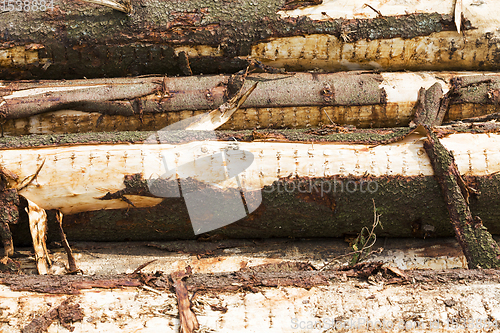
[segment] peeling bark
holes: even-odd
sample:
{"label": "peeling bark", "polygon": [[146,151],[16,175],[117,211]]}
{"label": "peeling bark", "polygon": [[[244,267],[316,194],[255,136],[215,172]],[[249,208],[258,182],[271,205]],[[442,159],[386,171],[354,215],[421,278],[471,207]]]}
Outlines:
{"label": "peeling bark", "polygon": [[59,305],[49,311],[43,315],[36,318],[23,328],[21,332],[24,333],[40,333],[45,332],[52,323],[54,321],[58,319],[63,327],[72,332],[74,331],[74,327],[71,326],[71,323],[83,320],[84,315],[83,311],[78,304],[71,304],[72,300],[68,298]]}
{"label": "peeling bark", "polygon": [[500,267],[500,248],[478,216],[472,216],[468,202],[469,190],[466,186],[458,169],[452,154],[442,145],[436,135],[429,128],[427,131],[427,139],[424,143],[424,147],[430,158],[437,179],[444,197],[456,237],[459,242],[468,261],[469,268],[496,268]]}
{"label": "peeling bark", "polygon": [[44,209],[41,208],[28,199],[28,206],[26,209],[29,221],[29,227],[33,243],[34,252],[37,269],[39,274],[44,275],[49,273],[49,268],[51,264],[46,245],[47,225],[47,215]]}
{"label": "peeling bark", "polygon": [[257,82],[257,87],[241,106],[221,128],[236,130],[260,128],[304,128],[330,125],[332,121],[340,125],[353,125],[362,128],[404,126],[409,124],[417,107],[426,101],[418,98],[420,88],[436,87],[442,89],[448,105],[448,111],[439,115],[445,122],[490,115],[499,111],[497,93],[500,89],[499,75],[495,73],[476,74],[472,73],[353,73],[321,74],[299,73],[277,74],[249,74],[243,84],[243,75],[179,77],[125,78],[92,80],[11,82],[3,81],[0,85],[0,113],[7,121],[1,126],[5,135],[138,130],[158,130],[179,121],[217,108],[232,98],[240,90],[247,91]]}
{"label": "peeling bark", "polygon": [[178,304],[180,324],[180,333],[191,333],[199,328],[198,320],[197,320],[196,316],[191,309],[191,304],[188,293],[185,283],[182,279],[188,276],[188,272],[177,272],[171,275],[174,282],[174,286],[176,294]]}

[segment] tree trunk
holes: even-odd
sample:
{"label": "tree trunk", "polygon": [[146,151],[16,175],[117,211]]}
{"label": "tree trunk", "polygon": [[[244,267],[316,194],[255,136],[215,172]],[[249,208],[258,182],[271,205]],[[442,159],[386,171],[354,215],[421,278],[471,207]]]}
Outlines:
{"label": "tree trunk", "polygon": [[404,1],[372,1],[369,6],[364,6],[365,1],[354,1],[342,7],[328,3],[311,6],[301,2],[285,3],[281,0],[269,0],[257,3],[245,0],[230,4],[203,0],[169,2],[146,0],[130,3],[132,11],[128,14],[110,8],[90,3],[62,0],[45,11],[10,11],[11,8],[3,8],[0,31],[0,76],[9,79],[44,78],[64,79],[106,77],[163,73],[168,74],[233,73],[245,68],[251,58],[269,65],[290,70],[324,70],[328,71],[362,69],[391,70],[497,70],[500,57],[497,29],[500,20],[497,15],[490,15],[499,11],[499,4],[495,1],[466,3],[457,13],[455,0]]}
{"label": "tree trunk", "polygon": [[[479,331],[498,329],[498,319],[492,315],[499,309],[494,299],[500,290],[498,277],[495,270],[410,270],[403,273],[412,284],[405,281],[380,264],[363,275],[363,269],[315,271],[306,263],[285,263],[249,267],[226,273],[196,274],[186,279],[186,286],[193,303],[192,308],[203,329],[228,332],[296,332],[301,326],[304,330],[355,327],[357,331],[375,331],[383,327],[392,332],[402,333],[411,329],[448,331],[475,328]],[[5,297],[0,328],[5,333],[30,332],[30,328],[51,326],[53,330],[73,329],[77,332],[103,332],[144,331],[179,332],[179,315],[175,294],[168,280],[169,276],[159,272],[155,274],[100,276],[58,276],[0,275],[0,291]],[[469,318],[454,317],[457,309],[475,315]],[[386,311],[373,311],[382,305]],[[343,304],[339,308],[333,304]]]}
{"label": "tree trunk", "polygon": [[3,134],[11,135],[111,131],[157,130],[187,118],[215,109],[229,99],[241,88],[246,91],[257,82],[256,88],[248,97],[240,109],[220,128],[235,130],[262,128],[306,128],[335,123],[341,125],[353,125],[361,128],[407,126],[412,118],[420,89],[437,84],[442,88],[449,103],[444,121],[454,121],[498,112],[500,100],[500,75],[496,73],[462,73],[440,72],[392,73],[352,73],[313,74],[309,73],[265,74],[236,75],[176,77],[123,78],[63,81],[0,81],[0,115],[7,119],[3,126]]}
{"label": "tree trunk", "polygon": [[[332,129],[240,132],[216,132],[222,141],[215,141],[212,133],[192,131],[174,132],[168,137],[160,132],[160,143],[153,132],[149,139],[147,133],[113,133],[26,137],[4,139],[0,159],[3,166],[22,180],[36,173],[36,178],[18,193],[46,210],[57,209],[66,215],[64,225],[69,239],[117,240],[193,238],[193,217],[188,212],[185,200],[169,191],[179,186],[167,173],[174,171],[181,182],[182,191],[206,190],[214,197],[221,196],[222,200],[236,197],[241,199],[240,190],[242,186],[250,216],[212,233],[233,237],[264,237],[279,236],[302,237],[325,236],[335,237],[358,232],[362,226],[371,225],[372,198],[382,212],[383,235],[400,236],[451,235],[452,231],[446,209],[429,160],[422,146],[422,136],[414,133],[402,141],[381,145],[409,133],[409,129],[379,130],[343,130],[349,133],[337,133],[341,128]],[[491,124],[484,124],[485,128],[470,131],[461,126],[441,128],[442,143],[454,153],[459,170],[481,193],[480,197],[471,199],[471,209],[482,218],[492,233],[499,233],[497,221],[500,212],[494,202],[498,200],[499,144],[500,137],[497,133],[473,134],[478,131],[492,131]],[[235,178],[219,178],[217,154],[228,149],[241,153],[240,157],[252,162]],[[167,161],[175,161],[166,172],[161,155],[176,157]],[[158,183],[152,182],[161,175],[166,178]],[[200,164],[204,157],[211,157],[206,164]],[[203,215],[212,216],[209,210]]]}

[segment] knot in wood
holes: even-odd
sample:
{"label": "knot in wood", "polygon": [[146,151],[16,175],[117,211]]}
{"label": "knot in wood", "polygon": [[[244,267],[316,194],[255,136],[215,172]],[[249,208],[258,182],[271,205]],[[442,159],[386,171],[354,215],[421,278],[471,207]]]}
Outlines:
{"label": "knot in wood", "polygon": [[333,90],[330,85],[330,84],[327,83],[324,87],[322,91],[321,90],[321,95],[322,95],[325,102],[328,103],[332,103],[334,100],[335,95]]}

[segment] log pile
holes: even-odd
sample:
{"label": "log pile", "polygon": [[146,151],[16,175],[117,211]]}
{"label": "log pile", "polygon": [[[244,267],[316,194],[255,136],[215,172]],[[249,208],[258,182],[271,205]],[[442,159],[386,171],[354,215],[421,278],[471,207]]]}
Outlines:
{"label": "log pile", "polygon": [[[471,268],[499,268],[500,249],[491,234],[500,234],[500,107],[500,32],[499,3],[487,0],[401,1],[351,1],[341,6],[334,1],[235,1],[173,1],[142,0],[133,3],[110,0],[61,1],[38,11],[18,10],[5,5],[0,15],[0,229],[5,255],[1,265],[14,265],[15,246],[33,242],[37,272],[47,274],[51,265],[46,242],[61,239],[68,256],[70,274],[79,272],[68,241],[152,241],[156,240],[287,237],[344,237],[360,234],[382,215],[379,237],[439,237],[455,235]],[[178,299],[181,332],[190,332],[200,326],[191,310],[184,281],[192,274],[188,269],[168,277]],[[65,301],[46,315],[55,319],[71,302]]]}
{"label": "log pile", "polygon": [[[434,178],[436,165],[429,159],[424,138],[435,132],[443,148],[453,152],[458,172],[474,191],[466,200],[493,233],[498,233],[496,201],[500,165],[497,122],[500,99],[500,76],[494,72],[379,72],[369,71],[331,72],[340,69],[496,70],[496,20],[483,14],[499,6],[492,3],[464,3],[445,1],[428,12],[431,1],[406,6],[404,12],[392,2],[367,5],[353,3],[341,9],[328,4],[270,2],[260,15],[249,20],[250,3],[241,3],[241,17],[228,17],[225,8],[201,3],[187,6],[145,2],[121,12],[114,6],[63,2],[44,13],[8,11],[3,15],[14,23],[29,17],[31,26],[19,24],[2,32],[1,74],[5,80],[0,81],[0,114],[2,118],[1,161],[6,213],[2,223],[6,253],[13,253],[8,223],[29,220],[23,211],[28,202],[48,212],[48,224],[57,224],[53,210],[64,214],[68,238],[78,240],[134,240],[192,238],[205,229],[190,231],[192,222],[182,199],[153,192],[150,183],[165,173],[164,155],[176,173],[162,180],[168,184],[186,178],[195,187],[207,182],[218,185],[212,195],[231,195],[245,188],[247,217],[210,234],[233,237],[294,236],[298,235],[339,237],[355,233],[370,223],[371,199],[375,199],[391,225],[380,233],[387,236],[444,236],[454,233],[448,222],[447,202],[440,199],[439,182]],[[209,175],[199,168],[193,172],[179,170],[181,165],[196,169],[196,160],[230,149],[239,149],[254,162],[237,177],[220,182],[216,171]],[[126,73],[143,77],[102,78],[98,77],[124,75],[122,64],[140,61],[142,65]],[[87,16],[100,17],[99,22],[76,23]],[[205,168],[215,171],[218,162],[212,160]],[[159,19],[170,23],[155,28]],[[201,73],[224,72],[220,75],[195,75]],[[474,39],[474,53],[467,50]],[[37,22],[38,30],[27,29]]]}

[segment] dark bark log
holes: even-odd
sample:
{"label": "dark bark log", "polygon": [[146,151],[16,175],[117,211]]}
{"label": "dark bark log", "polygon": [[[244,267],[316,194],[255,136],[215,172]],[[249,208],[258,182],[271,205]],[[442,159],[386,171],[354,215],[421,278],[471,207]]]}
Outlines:
{"label": "dark bark log", "polygon": [[[244,219],[206,234],[202,238],[213,238],[324,237],[341,237],[347,235],[357,235],[363,227],[371,227],[373,215],[372,198],[376,202],[383,229],[376,229],[377,237],[435,237],[450,236],[454,234],[449,222],[449,216],[437,181],[431,176],[421,177],[372,177],[364,179],[337,177],[333,179],[285,179],[262,189],[262,204],[257,210]],[[64,229],[70,241],[82,240],[95,241],[196,239],[183,198],[167,198],[156,207],[92,211],[65,216]],[[484,224],[492,234],[500,234],[500,211],[496,203],[500,200],[500,175],[465,178],[468,183],[473,185],[482,195],[470,198],[470,208],[474,215],[481,216]],[[22,214],[21,223],[13,226],[14,241],[18,244],[30,244],[26,216]],[[54,213],[49,213],[49,230],[48,241],[56,241],[60,239]],[[378,189],[372,193],[368,192],[369,185],[371,190]]]}
{"label": "dark bark log", "polygon": [[[424,13],[411,13],[407,15],[379,17],[371,19],[334,19],[312,20],[306,17],[281,17],[277,12],[285,6],[282,0],[267,0],[258,4],[248,1],[232,2],[230,6],[213,1],[166,2],[151,0],[132,2],[132,12],[128,15],[112,9],[88,3],[63,0],[46,12],[23,12],[9,11],[2,13],[1,20],[8,23],[1,26],[0,44],[7,54],[1,62],[0,75],[5,78],[50,78],[59,79],[104,77],[164,73],[171,75],[195,73],[231,73],[245,68],[249,62],[242,57],[251,55],[258,43],[281,37],[322,35],[331,36],[344,43],[354,43],[367,39],[392,41],[398,37],[410,39],[456,29],[452,14]],[[447,69],[498,69],[498,49],[495,43],[488,43],[491,36],[483,32],[467,41],[467,47],[485,46],[485,52],[479,53],[466,67],[444,52],[442,59],[424,67]],[[389,69],[416,68],[423,65],[417,59],[409,57],[407,66],[387,64]],[[445,37],[442,42],[452,55],[457,54],[456,37]],[[469,21],[463,20],[462,29],[469,30],[473,28]],[[186,58],[186,49],[191,49],[194,55]],[[363,62],[361,58],[350,62]]]}

